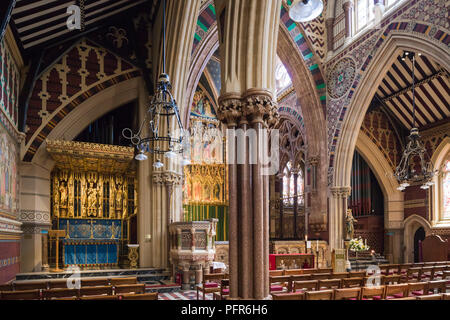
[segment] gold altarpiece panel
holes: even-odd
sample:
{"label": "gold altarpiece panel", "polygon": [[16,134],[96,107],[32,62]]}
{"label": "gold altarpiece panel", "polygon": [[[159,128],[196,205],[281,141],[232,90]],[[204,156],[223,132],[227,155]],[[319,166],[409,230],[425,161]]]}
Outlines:
{"label": "gold altarpiece panel", "polygon": [[[115,267],[125,259],[130,238],[130,220],[135,219],[137,214],[138,184],[133,160],[134,156],[134,148],[66,141],[47,141],[47,150],[56,163],[51,175],[51,208],[53,229],[59,229],[66,230],[63,246],[62,265],[67,266],[75,264],[85,267]],[[80,256],[80,250],[86,250],[85,256]],[[107,258],[100,261],[98,257],[103,257],[105,252]]]}

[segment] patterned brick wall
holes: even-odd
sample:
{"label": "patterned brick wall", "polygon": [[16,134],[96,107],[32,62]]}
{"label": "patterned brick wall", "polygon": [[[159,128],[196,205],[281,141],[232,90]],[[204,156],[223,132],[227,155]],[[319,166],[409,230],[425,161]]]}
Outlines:
{"label": "patterned brick wall", "polygon": [[18,272],[19,274],[20,266],[20,242],[11,240],[0,240],[0,285],[13,279]]}

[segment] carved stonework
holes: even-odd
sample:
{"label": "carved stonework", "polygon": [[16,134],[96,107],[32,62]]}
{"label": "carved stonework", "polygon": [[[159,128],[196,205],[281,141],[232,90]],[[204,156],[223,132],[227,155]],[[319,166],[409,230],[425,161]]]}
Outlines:
{"label": "carved stonework", "polygon": [[183,185],[183,176],[180,174],[174,172],[170,172],[166,171],[168,172],[154,172],[153,175],[153,182],[156,184],[163,185],[170,184],[175,186],[179,186]]}
{"label": "carved stonework", "polygon": [[333,196],[333,197],[338,198],[348,198],[350,195],[351,191],[351,187],[333,187],[330,189]]}

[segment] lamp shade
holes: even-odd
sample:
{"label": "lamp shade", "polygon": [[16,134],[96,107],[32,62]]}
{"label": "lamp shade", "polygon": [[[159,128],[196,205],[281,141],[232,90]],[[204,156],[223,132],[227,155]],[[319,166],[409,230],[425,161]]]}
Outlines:
{"label": "lamp shade", "polygon": [[292,5],[289,11],[289,15],[291,19],[297,22],[305,22],[313,20],[321,14],[323,10],[323,0],[294,0]]}

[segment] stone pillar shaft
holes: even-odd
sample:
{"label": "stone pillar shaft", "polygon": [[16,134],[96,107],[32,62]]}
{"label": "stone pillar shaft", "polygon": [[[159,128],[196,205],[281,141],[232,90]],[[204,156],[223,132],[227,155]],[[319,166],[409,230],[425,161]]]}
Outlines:
{"label": "stone pillar shaft", "polygon": [[343,3],[343,8],[345,16],[345,34],[346,40],[352,37],[353,33],[353,22],[354,6],[353,1],[347,1]]}
{"label": "stone pillar shaft", "polygon": [[347,200],[350,194],[351,187],[331,187],[332,197],[330,203],[330,224],[329,222],[330,230],[329,229],[330,237],[330,250],[337,249],[344,249],[343,242],[345,234],[345,222],[344,224],[347,209],[348,205]]}

